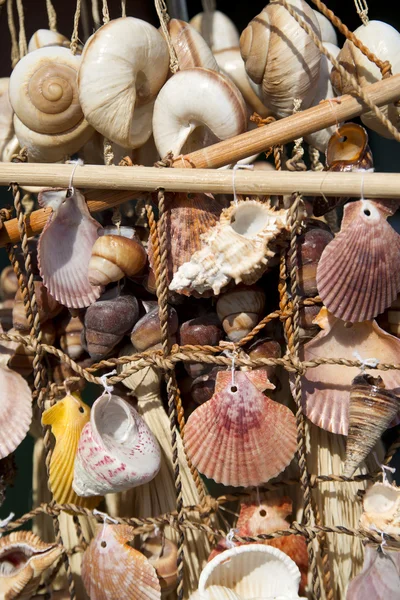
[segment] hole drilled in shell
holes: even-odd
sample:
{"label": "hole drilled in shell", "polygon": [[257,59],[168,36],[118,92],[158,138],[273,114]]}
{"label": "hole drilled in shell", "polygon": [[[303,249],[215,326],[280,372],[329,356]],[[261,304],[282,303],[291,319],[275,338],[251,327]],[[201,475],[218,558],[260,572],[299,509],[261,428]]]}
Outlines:
{"label": "hole drilled in shell", "polygon": [[370,216],[371,214],[370,210],[366,209],[365,208],[364,213],[366,216]]}
{"label": "hole drilled in shell", "polygon": [[261,207],[243,204],[239,206],[232,216],[230,224],[233,230],[240,235],[247,237],[253,237],[267,226],[271,215]]}
{"label": "hole drilled in shell", "polygon": [[237,386],[231,386],[231,391],[232,393],[236,393],[238,389]]}
{"label": "hole drilled in shell", "polygon": [[259,512],[259,515],[262,517],[266,517],[267,515],[267,511],[265,509],[261,509]]}

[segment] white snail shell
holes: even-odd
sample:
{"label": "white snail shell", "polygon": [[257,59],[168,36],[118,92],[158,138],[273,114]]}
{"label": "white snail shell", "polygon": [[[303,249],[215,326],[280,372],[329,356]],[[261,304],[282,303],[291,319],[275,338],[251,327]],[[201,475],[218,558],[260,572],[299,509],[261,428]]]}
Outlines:
{"label": "white snail shell", "polygon": [[321,34],[321,38],[322,42],[326,42],[338,46],[338,42],[337,35],[335,29],[329,19],[324,15],[318,11],[313,9],[313,11],[317,19],[320,28]]}
{"label": "white snail shell", "polygon": [[[148,124],[152,121],[148,117],[151,106],[145,106],[152,102],[166,79],[168,73],[169,59],[167,44],[157,29],[145,21],[131,17],[127,17],[114,20],[101,27],[88,41],[84,48],[78,80],[80,102],[86,118],[95,129],[110,140],[126,148],[136,148],[145,143],[151,134]],[[135,118],[138,107],[146,117],[146,127],[137,127],[142,117]]]}
{"label": "white snail shell", "polygon": [[[207,16],[205,19],[203,12],[196,15],[190,20],[189,24],[193,27],[207,40],[207,37],[210,37],[212,52],[219,51],[228,48],[237,47],[239,43],[239,34],[236,27],[229,17],[216,9],[212,14],[210,23],[207,23]],[[210,32],[206,31],[210,25]]]}
{"label": "white snail shell", "polygon": [[2,155],[3,151],[13,136],[13,111],[9,101],[9,97],[8,93],[9,89],[9,78],[0,78],[0,158]]}
{"label": "white snail shell", "polygon": [[168,29],[171,39],[171,41],[176,53],[180,70],[196,67],[202,67],[218,71],[218,65],[210,48],[204,39],[196,29],[184,21],[177,19],[171,19],[168,24]]}
{"label": "white snail shell", "polygon": [[58,47],[45,47],[28,54],[18,62],[10,77],[10,101],[15,113],[14,124],[16,134],[21,146],[26,146],[33,160],[54,162],[61,159],[66,155],[76,152],[93,134],[93,130],[85,120],[79,102],[76,79],[81,57],[72,55],[69,49]]}
{"label": "white snail shell", "polygon": [[40,48],[50,46],[62,46],[68,48],[70,44],[70,40],[65,36],[59,32],[46,29],[38,29],[33,35],[30,40],[28,44],[28,52],[31,52]]}

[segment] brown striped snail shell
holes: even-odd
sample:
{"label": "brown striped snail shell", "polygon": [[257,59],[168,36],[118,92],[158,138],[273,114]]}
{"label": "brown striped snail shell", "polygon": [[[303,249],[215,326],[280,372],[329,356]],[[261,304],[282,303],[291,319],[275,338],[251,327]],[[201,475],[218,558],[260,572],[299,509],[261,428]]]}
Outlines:
{"label": "brown striped snail shell", "polygon": [[[282,355],[282,351],[279,342],[273,339],[262,339],[254,342],[248,347],[247,353],[250,359],[267,358],[280,358]],[[276,369],[275,365],[268,366],[262,367],[267,373],[268,379],[271,379]]]}
{"label": "brown striped snail shell", "polygon": [[13,325],[12,313],[14,305],[14,299],[8,299],[0,302],[0,325],[4,331],[8,331]]}
{"label": "brown striped snail shell", "polygon": [[[131,342],[137,351],[142,352],[161,342],[161,330],[159,316],[159,309],[157,307],[145,314],[135,325],[131,333]],[[178,330],[178,319],[176,311],[172,307],[168,307],[168,316],[169,334],[172,335]]]}
{"label": "brown striped snail shell", "polygon": [[381,327],[396,337],[400,337],[400,294],[397,297],[388,309],[382,315],[378,317],[377,321]]}
{"label": "brown striped snail shell", "polygon": [[63,325],[61,331],[59,329],[60,337],[60,346],[63,351],[74,360],[80,357],[84,350],[81,340],[81,334],[84,327],[80,317],[70,317]]}
{"label": "brown striped snail shell", "polygon": [[162,595],[166,595],[172,592],[176,586],[177,580],[177,547],[175,543],[169,540],[162,535],[148,537],[141,546],[141,552],[148,560],[155,569],[160,583]]}
{"label": "brown striped snail shell", "polygon": [[99,237],[93,245],[92,254],[89,264],[88,275],[90,283],[95,286],[100,285],[108,285],[109,283],[118,281],[124,277],[132,277],[141,271],[144,267],[147,261],[146,251],[140,242],[135,237],[135,233],[133,229],[129,227],[111,228],[106,228],[103,235]]}
{"label": "brown striped snail shell", "polygon": [[210,48],[200,33],[190,24],[178,19],[172,18],[167,25],[172,44],[175,50],[179,64],[179,69],[182,70],[195,67],[201,67],[218,71],[218,65]]}
{"label": "brown striped snail shell", "polygon": [[14,298],[16,293],[18,289],[18,280],[12,266],[7,266],[1,271],[0,278],[0,297],[5,300]]}
{"label": "brown striped snail shell", "polygon": [[[220,340],[224,338],[224,332],[217,314],[213,313],[208,314],[195,318],[185,322],[180,326],[179,333],[180,345],[209,345],[214,346],[218,345]],[[206,365],[199,363],[185,363],[185,368],[187,372],[191,377],[195,378],[205,373],[211,369],[212,365]]]}
{"label": "brown striped snail shell", "polygon": [[256,286],[249,287],[243,286],[239,286],[234,289],[219,296],[216,307],[217,313],[222,323],[224,330],[231,341],[238,342],[254,328],[258,323],[265,307],[265,295],[263,291]]}
{"label": "brown striped snail shell", "polygon": [[199,405],[211,399],[214,393],[215,389],[216,377],[219,370],[222,368],[218,366],[212,368],[209,372],[201,375],[195,378],[192,382],[190,390],[191,397],[196,404]]}
{"label": "brown striped snail shell", "polygon": [[310,226],[297,240],[297,263],[298,291],[299,295],[307,297],[315,297],[318,293],[316,277],[318,263],[324,249],[330,242],[333,238],[333,234],[327,229],[320,227],[314,227]]}

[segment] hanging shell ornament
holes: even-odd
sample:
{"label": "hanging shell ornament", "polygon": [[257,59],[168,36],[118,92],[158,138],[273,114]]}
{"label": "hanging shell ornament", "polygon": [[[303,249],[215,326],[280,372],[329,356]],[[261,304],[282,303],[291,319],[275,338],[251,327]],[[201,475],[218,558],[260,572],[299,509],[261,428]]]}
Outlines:
{"label": "hanging shell ornament", "polygon": [[[247,117],[246,106],[241,94],[233,82],[225,76],[213,70],[201,68],[193,68],[177,72],[168,80],[159,93],[155,102],[153,118],[153,133],[156,146],[160,156],[165,157],[170,151],[175,156],[197,150],[221,140],[225,140],[242,133],[247,130]],[[194,94],[188,94],[188,90],[195,90]]]}
{"label": "hanging shell ornament", "polygon": [[215,391],[213,397],[194,411],[190,416],[186,425],[184,442],[187,454],[193,464],[205,476],[225,485],[240,486],[255,486],[267,482],[285,469],[293,458],[296,448],[296,428],[294,415],[287,407],[273,401],[262,393],[264,389],[275,387],[269,382],[265,371],[257,370],[253,372],[235,372],[233,386],[231,373],[226,371],[217,372]]}
{"label": "hanging shell ornament", "polygon": [[9,100],[9,78],[0,78],[0,158],[1,158],[4,150],[12,138],[14,133],[13,120],[13,110]]}
{"label": "hanging shell ornament", "polygon": [[[291,115],[294,107],[293,99],[298,99],[303,109],[310,106],[314,97],[319,76],[321,54],[312,40],[278,0],[272,0],[250,23],[240,37],[240,47],[247,73],[254,83],[261,86],[262,101],[278,118]],[[290,5],[309,25],[320,39],[320,29],[313,11],[304,0],[288,0]]]}
{"label": "hanging shell ornament", "polygon": [[219,222],[202,236],[203,247],[192,255],[191,260],[183,264],[176,273],[170,285],[170,289],[189,296],[195,291],[201,294],[210,289],[216,294],[233,279],[236,284],[242,282],[247,285],[255,283],[267,269],[275,254],[274,242],[287,231],[287,210],[274,210],[270,204],[247,200],[234,203],[227,209],[223,210]]}
{"label": "hanging shell ornament", "polygon": [[34,162],[56,162],[78,151],[92,136],[93,130],[84,117],[79,101],[76,80],[80,62],[80,56],[74,56],[69,49],[60,47],[44,47],[27,54],[17,64],[10,77],[10,102],[15,113],[14,120],[15,133],[21,146],[27,147],[30,160]]}
{"label": "hanging shell ornament", "polygon": [[318,295],[317,282],[316,280],[318,264],[324,249],[333,240],[333,235],[328,228],[321,227],[318,221],[312,220],[307,224],[306,229],[296,240],[298,293],[303,297],[313,297]]}
{"label": "hanging shell ornament", "polygon": [[84,350],[82,343],[81,336],[83,329],[83,323],[79,317],[70,317],[67,321],[63,323],[61,328],[57,332],[61,333],[60,338],[60,348],[74,360],[78,359],[83,354]]}
{"label": "hanging shell ornament", "polygon": [[142,553],[149,561],[151,565],[155,568],[160,583],[162,595],[166,595],[170,593],[175,589],[177,582],[177,560],[178,552],[177,545],[173,542],[165,537],[162,533],[161,535],[147,537],[145,541],[141,545],[140,549]]}
{"label": "hanging shell ornament", "polygon": [[368,455],[380,438],[382,433],[388,428],[393,420],[400,411],[400,397],[385,389],[381,378],[368,375],[359,375],[353,380],[350,394],[348,435],[346,445],[346,459],[344,467],[344,475],[350,477],[361,463]]}
{"label": "hanging shell ornament", "polygon": [[0,598],[7,600],[18,598],[30,598],[35,592],[39,584],[42,573],[60,558],[62,551],[62,547],[55,543],[45,543],[36,535],[29,531],[16,531],[0,538]]}
{"label": "hanging shell ornament", "polygon": [[90,408],[84,404],[76,392],[65,397],[42,413],[42,424],[50,426],[55,439],[55,446],[51,457],[49,483],[55,501],[60,504],[74,504],[92,509],[98,505],[101,499],[100,497],[82,498],[75,493],[72,487],[75,459],[81,433],[90,416]]}
{"label": "hanging shell ornament", "polygon": [[[382,61],[389,61],[391,66],[392,74],[398,74],[400,70],[400,33],[390,25],[380,21],[370,20],[366,25],[362,25],[354,31],[354,35],[376,56]],[[347,39],[337,58],[338,62],[349,72],[354,76],[361,87],[372,84],[381,80],[382,74],[378,66],[366,56]],[[392,137],[386,128],[378,119],[374,113],[370,111],[361,116],[362,123],[384,137]],[[352,84],[343,80],[339,72],[333,69],[332,74],[332,83],[338,94],[352,93]],[[399,107],[394,103],[379,108],[397,129],[400,114]]]}
{"label": "hanging shell ornament", "polygon": [[57,31],[46,29],[38,29],[32,36],[29,41],[28,46],[28,53],[32,52],[40,48],[51,46],[61,46],[69,48],[70,44],[70,40],[65,36]]}
{"label": "hanging shell ornament", "polygon": [[[373,358],[382,363],[397,364],[399,360],[400,340],[382,330],[375,321],[366,321],[349,326],[344,322],[336,318],[323,307],[316,320],[322,331],[310,341],[300,348],[300,360],[307,362],[327,357],[335,359],[364,360]],[[308,369],[302,380],[302,401],[304,414],[316,425],[330,432],[344,435],[348,435],[350,393],[352,381],[359,373],[359,367],[344,367],[339,364],[324,364]],[[369,370],[366,366],[365,373],[382,378],[386,389],[397,395],[400,393],[400,376],[397,370],[382,371],[378,369]]]}
{"label": "hanging shell ornament", "polygon": [[160,468],[161,455],[158,443],[142,418],[130,404],[116,395],[107,396],[103,395],[98,398],[92,408],[89,422],[84,427],[79,441],[74,470],[73,488],[79,496],[87,497],[126,490],[149,482],[156,476]]}
{"label": "hanging shell ornament", "polygon": [[168,47],[163,37],[156,28],[143,20],[132,17],[126,17],[113,20],[99,28],[89,39],[84,46],[78,80],[79,97],[85,117],[94,128],[108,139],[125,148],[136,148],[142,145],[149,139],[151,132],[152,103],[167,78],[169,62]]}
{"label": "hanging shell ornament", "polygon": [[318,11],[313,9],[314,14],[318,22],[320,28],[321,36],[321,41],[324,43],[328,43],[333,45],[338,46],[338,42],[337,35],[335,29],[329,19],[324,15]]}
{"label": "hanging shell ornament", "polygon": [[113,525],[105,524],[99,528],[96,535],[83,555],[82,564],[82,576],[86,591],[92,600],[147,600],[161,600],[161,587],[155,569],[145,557],[144,555],[130,545],[135,536],[135,529],[127,525]]}
{"label": "hanging shell ornament", "polygon": [[[389,534],[399,535],[400,525],[399,521],[400,511],[400,488],[386,482],[381,483],[377,482],[367,490],[363,500],[363,512],[360,518],[360,526],[365,529],[376,532],[377,531]],[[391,543],[388,539],[387,546],[390,547]]]}
{"label": "hanging shell ornament", "polygon": [[265,306],[265,295],[264,291],[256,286],[251,287],[239,286],[232,290],[220,295],[217,302],[216,307],[217,313],[225,332],[230,340],[234,342],[238,342],[254,328],[261,319]]}
{"label": "hanging shell ornament", "polygon": [[397,201],[383,201],[362,200],[346,204],[340,232],[326,247],[319,262],[317,272],[317,283],[319,294],[326,308],[338,318],[348,322],[354,323],[372,319],[389,307],[400,291],[400,271],[398,267],[400,259],[400,235],[387,223],[387,218],[392,215],[399,205]]}
{"label": "hanging shell ornament", "polygon": [[346,595],[346,600],[363,600],[370,598],[376,600],[400,600],[400,553],[395,551],[373,547],[367,543],[364,549],[364,561],[362,572],[355,577],[350,583]]}
{"label": "hanging shell ornament", "polygon": [[196,15],[190,20],[189,24],[197,30],[207,42],[214,53],[227,48],[237,47],[239,43],[239,34],[235,25],[229,17],[220,11],[216,10],[208,12],[202,12]]}
{"label": "hanging shell ornament", "polygon": [[174,48],[178,61],[180,70],[196,67],[201,67],[213,70],[218,71],[218,65],[210,48],[200,33],[190,24],[178,19],[169,19],[167,26],[173,48]]}
{"label": "hanging shell ornament", "polygon": [[43,191],[39,195],[39,203],[42,208],[51,207],[53,210],[40,236],[38,250],[40,273],[44,284],[53,297],[65,306],[73,308],[83,308],[90,305],[100,296],[101,286],[91,286],[88,276],[88,267],[91,255],[92,247],[98,237],[101,226],[90,214],[83,194],[74,187],[72,195],[68,196],[68,191],[64,189],[52,189]]}

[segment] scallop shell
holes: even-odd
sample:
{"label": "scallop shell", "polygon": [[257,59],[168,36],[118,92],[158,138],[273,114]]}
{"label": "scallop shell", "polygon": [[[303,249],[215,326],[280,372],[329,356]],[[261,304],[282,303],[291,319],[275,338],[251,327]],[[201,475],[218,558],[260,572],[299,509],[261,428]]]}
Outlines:
{"label": "scallop shell", "polygon": [[[374,357],[382,363],[398,363],[400,354],[400,340],[382,330],[375,321],[367,321],[349,326],[329,313],[323,308],[316,320],[323,329],[316,337],[300,348],[300,360],[311,361],[322,358],[357,360],[358,355],[364,360]],[[348,416],[351,385],[353,380],[359,373],[359,369],[355,367],[344,367],[340,364],[334,365],[324,364],[316,367],[308,368],[306,373],[302,378],[302,401],[304,413],[314,424],[330,432],[348,435]],[[382,371],[374,369],[369,371],[367,367],[365,372],[382,378],[386,389],[392,391],[396,395],[400,393],[400,373],[395,370]]]}
{"label": "scallop shell", "polygon": [[346,596],[346,600],[365,600],[366,598],[376,600],[400,600],[400,552],[390,552],[385,548],[384,550],[366,545],[362,572],[351,581],[348,588]]}
{"label": "scallop shell", "polygon": [[400,488],[385,482],[383,483],[378,482],[369,488],[363,499],[363,506],[364,510],[360,518],[360,526],[367,530],[375,531],[380,531],[390,534],[399,535],[400,531]]}
{"label": "scallop shell", "polygon": [[12,138],[14,133],[13,122],[13,110],[10,103],[8,94],[9,88],[9,78],[0,78],[0,158],[2,157],[3,151]]}
{"label": "scallop shell", "polygon": [[391,392],[384,389],[384,385],[380,377],[376,378],[369,375],[360,375],[353,380],[350,394],[348,435],[346,445],[346,458],[344,468],[344,475],[349,477],[353,475],[356,469],[367,456],[400,410],[400,398]]}
{"label": "scallop shell", "polygon": [[113,525],[105,524],[99,528],[96,536],[91,542],[83,556],[82,563],[82,576],[86,591],[92,600],[143,600],[161,600],[161,595],[160,585],[154,568],[146,558],[128,543],[134,539],[135,529],[127,525]]}
{"label": "scallop shell", "polygon": [[201,592],[197,591],[192,594],[189,598],[189,600],[243,600],[242,597],[237,594],[232,590],[226,587],[218,585],[212,585],[205,590]]}
{"label": "scallop shell", "polygon": [[398,267],[400,260],[400,237],[386,220],[391,211],[382,204],[369,200],[361,200],[346,205],[340,233],[326,247],[319,262],[317,272],[317,283],[319,294],[326,308],[338,318],[353,323],[372,319],[390,306],[400,291],[400,271]]}
{"label": "scallop shell", "polygon": [[210,48],[207,44],[205,40],[196,29],[184,21],[174,18],[169,21],[167,26],[170,35],[171,41],[176,53],[180,70],[196,67],[201,67],[218,71],[218,65]]}
{"label": "scallop shell", "polygon": [[55,444],[50,463],[50,487],[55,501],[60,504],[76,504],[91,509],[95,508],[102,499],[97,497],[85,499],[80,498],[74,491],[72,487],[75,459],[82,430],[90,417],[90,408],[82,402],[78,394],[74,393],[73,395],[68,395],[51,407],[43,412],[42,419],[42,425],[50,425],[55,439]]}
{"label": "scallop shell", "polygon": [[92,408],[90,420],[85,426],[80,437],[75,463],[73,486],[74,491],[80,496],[84,497],[122,491],[145,484],[153,479],[157,474],[160,468],[161,453],[158,443],[142,418],[130,404],[116,395],[102,395],[97,399]]}
{"label": "scallop shell", "polygon": [[253,383],[247,372],[235,372],[235,387],[232,386],[231,373],[226,371],[218,371],[215,391],[212,399],[198,407],[190,416],[186,425],[184,442],[188,456],[197,469],[207,477],[225,485],[242,486],[259,485],[278,475],[292,461],[296,448],[296,432],[295,417],[287,407],[271,400],[260,391],[262,378],[264,382],[263,389],[267,388],[268,380],[265,371],[255,371],[258,381],[258,387]]}
{"label": "scallop shell", "polygon": [[23,377],[2,364],[4,358],[7,362],[12,353],[2,345],[0,340],[0,422],[2,425],[0,428],[0,459],[4,458],[16,449],[27,434],[32,420],[32,398],[30,389],[27,383]]}
{"label": "scallop shell", "polygon": [[42,207],[52,206],[53,210],[43,230],[39,240],[38,250],[40,274],[46,287],[52,296],[65,306],[73,308],[84,308],[93,303],[101,294],[101,286],[91,286],[88,277],[88,268],[93,244],[99,236],[100,224],[90,216],[84,197],[81,192],[74,188],[74,194],[66,198],[66,190],[52,189],[39,193],[39,202]]}
{"label": "scallop shell", "polygon": [[170,289],[189,296],[194,291],[201,294],[210,289],[216,294],[233,279],[236,284],[242,282],[248,285],[255,283],[267,269],[271,260],[275,255],[273,244],[280,235],[287,231],[287,210],[273,210],[269,204],[256,201],[241,201],[222,211],[219,222],[202,236],[203,247],[192,256],[191,260],[185,263],[179,268],[170,285]]}
{"label": "scallop shell", "polygon": [[199,579],[199,592],[204,593],[213,585],[223,585],[238,594],[243,598],[273,598],[281,596],[289,598],[297,599],[300,580],[300,572],[296,565],[286,554],[275,548],[261,544],[250,544],[232,548],[214,557],[203,570]]}
{"label": "scallop shell", "polygon": [[42,573],[52,565],[62,555],[62,547],[54,543],[46,543],[30,531],[17,531],[0,538],[0,597],[9,600],[16,598],[30,598],[35,591],[39,584]]}

